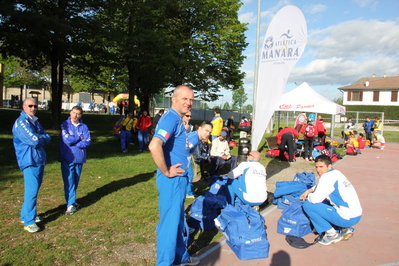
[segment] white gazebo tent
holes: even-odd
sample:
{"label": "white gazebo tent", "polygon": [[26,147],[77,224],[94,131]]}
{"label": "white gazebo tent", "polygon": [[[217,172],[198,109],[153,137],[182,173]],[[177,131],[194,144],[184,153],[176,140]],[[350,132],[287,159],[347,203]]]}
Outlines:
{"label": "white gazebo tent", "polygon": [[346,108],[334,102],[329,100],[317,92],[312,88],[305,82],[293,90],[284,94],[281,99],[277,108],[275,111],[303,112],[312,113],[332,114],[331,125],[331,136],[332,138],[335,125],[335,119],[334,115],[345,115]]}

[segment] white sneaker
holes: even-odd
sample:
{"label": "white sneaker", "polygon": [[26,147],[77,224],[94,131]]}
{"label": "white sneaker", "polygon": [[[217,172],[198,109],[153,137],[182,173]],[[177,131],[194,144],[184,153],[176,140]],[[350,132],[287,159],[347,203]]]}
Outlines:
{"label": "white sneaker", "polygon": [[40,229],[35,223],[24,227],[24,230],[29,231],[27,232],[34,233],[40,231]]}
{"label": "white sneaker", "polygon": [[197,257],[190,257],[190,259],[183,263],[178,265],[174,265],[177,266],[183,266],[198,265],[200,263],[200,259]]}

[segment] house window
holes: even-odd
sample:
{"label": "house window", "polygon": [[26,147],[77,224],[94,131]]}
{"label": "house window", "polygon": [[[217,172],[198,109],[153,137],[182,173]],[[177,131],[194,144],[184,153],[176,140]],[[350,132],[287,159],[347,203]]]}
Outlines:
{"label": "house window", "polygon": [[361,91],[348,91],[347,96],[347,101],[362,101],[363,99],[363,92]]}
{"label": "house window", "polygon": [[392,91],[391,94],[391,102],[397,102],[398,100],[398,91]]}
{"label": "house window", "polygon": [[379,100],[379,91],[373,91],[373,102],[378,102]]}

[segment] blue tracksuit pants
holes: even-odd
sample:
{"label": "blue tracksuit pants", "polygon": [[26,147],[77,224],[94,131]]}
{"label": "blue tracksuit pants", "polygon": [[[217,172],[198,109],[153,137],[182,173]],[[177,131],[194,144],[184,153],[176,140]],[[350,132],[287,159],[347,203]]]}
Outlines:
{"label": "blue tracksuit pants", "polygon": [[334,225],[340,227],[350,227],[356,224],[361,220],[361,216],[353,218],[347,220],[341,217],[337,212],[335,208],[327,204],[323,203],[319,203],[313,204],[306,200],[303,204],[303,208],[306,213],[309,217],[310,220],[319,234],[320,234],[334,227]]}
{"label": "blue tracksuit pants", "polygon": [[121,130],[120,135],[121,145],[122,151],[127,151],[129,143],[131,142],[131,131],[125,130]]}
{"label": "blue tracksuit pants", "polygon": [[35,223],[35,218],[37,214],[36,209],[38,192],[42,183],[44,171],[44,166],[39,166],[37,167],[31,166],[23,170],[24,180],[24,201],[20,213],[21,217],[21,221],[24,221],[24,227]]}
{"label": "blue tracksuit pants", "polygon": [[65,162],[61,162],[61,167],[62,175],[64,186],[64,193],[66,202],[68,207],[76,202],[76,191],[78,187],[79,182],[82,170],[83,164]]}
{"label": "blue tracksuit pants", "polygon": [[183,239],[184,217],[184,202],[186,194],[186,190],[188,179],[187,175],[181,176],[177,176],[173,178],[169,178],[162,174],[158,168],[156,180],[158,191],[159,200],[158,198],[160,220],[157,226],[157,266],[170,266],[173,264],[180,264],[188,260],[190,257],[187,250],[186,244]]}

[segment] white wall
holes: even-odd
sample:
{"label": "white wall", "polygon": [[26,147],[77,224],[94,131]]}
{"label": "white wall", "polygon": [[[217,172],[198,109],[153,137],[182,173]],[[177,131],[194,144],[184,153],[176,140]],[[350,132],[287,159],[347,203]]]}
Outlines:
{"label": "white wall", "polygon": [[344,91],[343,100],[343,105],[378,105],[395,106],[399,106],[399,102],[391,102],[391,91],[380,91],[379,97],[379,101],[374,103],[373,98],[373,91],[363,91],[363,100],[362,102],[358,101],[347,101],[347,97],[348,93],[347,91]]}

